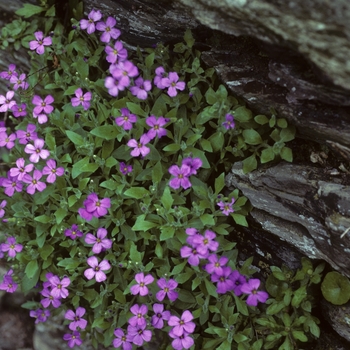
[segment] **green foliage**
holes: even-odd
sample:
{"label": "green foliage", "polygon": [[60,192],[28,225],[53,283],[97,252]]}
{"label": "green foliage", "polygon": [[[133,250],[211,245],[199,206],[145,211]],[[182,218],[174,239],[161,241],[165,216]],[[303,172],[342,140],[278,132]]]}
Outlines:
{"label": "green foliage", "polygon": [[350,283],[349,279],[339,273],[335,271],[327,273],[327,274],[322,282],[321,287],[322,293],[325,299],[331,303],[335,305],[342,305],[346,303],[350,300]]}
{"label": "green foliage", "polygon": [[[129,308],[136,303],[145,303],[151,312],[158,288],[155,283],[149,286],[152,296],[135,296],[130,293],[136,273],[151,274],[155,279],[172,277],[178,284],[179,298],[175,301],[163,300],[165,308],[178,316],[185,310],[192,310],[197,327],[194,336],[196,343],[192,349],[274,349],[296,349],[298,344],[319,336],[318,320],[311,315],[312,299],[309,295],[310,286],[321,281],[322,265],[314,270],[307,259],[302,262],[303,268],[294,275],[286,269],[273,268],[265,287],[272,297],[263,305],[255,308],[246,304],[247,294],[237,296],[232,290],[223,294],[204,269],[208,261],[202,258],[198,266],[194,266],[181,256],[181,250],[189,241],[186,229],[193,228],[203,233],[213,231],[219,247],[214,253],[228,258],[228,266],[244,275],[248,281],[256,271],[250,267],[254,258],[248,259],[242,266],[238,263],[235,236],[237,225],[248,226],[246,218],[251,208],[249,201],[236,190],[229,191],[225,185],[225,177],[234,162],[243,162],[243,172],[255,170],[261,164],[282,159],[292,162],[292,152],[285,144],[294,138],[295,129],[271,110],[271,116],[255,115],[219,84],[213,68],[204,69],[191,30],[186,30],[183,42],[176,44],[172,50],[160,44],[153,49],[141,49],[129,53],[128,59],[137,65],[141,77],[154,82],[156,68],[163,66],[166,72],[178,72],[180,82],[186,82],[186,87],[170,97],[167,89],[153,88],[146,99],[140,99],[126,89],[111,97],[104,83],[111,74],[106,67],[105,44],[99,40],[99,34],[88,35],[78,27],[83,11],[82,1],[69,1],[68,13],[75,28],[65,28],[55,14],[55,8],[51,0],[43,0],[41,6],[27,4],[15,13],[20,17],[3,28],[1,34],[1,47],[29,48],[29,41],[34,40],[34,32],[43,31],[46,37],[51,31],[52,43],[41,56],[30,50],[30,71],[26,72],[30,89],[17,92],[19,101],[28,105],[28,115],[24,118],[15,118],[8,112],[16,131],[26,130],[29,124],[34,124],[39,138],[45,140],[45,147],[64,173],[51,183],[46,181],[46,188],[31,195],[25,189],[8,197],[1,190],[0,201],[6,199],[6,224],[1,228],[6,236],[13,236],[24,249],[14,257],[7,259],[23,292],[28,293],[47,280],[48,273],[70,278],[69,293],[58,309],[50,308],[52,316],[81,306],[87,309],[88,326],[82,337],[91,340],[94,347],[112,345],[114,328],[126,327],[130,315]],[[152,128],[147,122],[150,115],[166,118],[167,135],[147,142],[149,153],[142,158],[131,155],[130,140],[138,140]],[[181,166],[184,159],[200,160],[201,166],[189,176],[191,186],[184,188],[169,185],[174,176],[169,173],[170,166]],[[95,193],[99,199],[111,199],[108,214],[85,220],[80,211],[91,193]],[[87,259],[93,255],[108,261],[111,267],[104,282],[98,284],[95,279],[88,280],[84,274],[88,268]],[[54,109],[45,125],[32,117],[34,95],[45,96],[50,94],[54,99]],[[88,233],[95,235],[100,228],[106,229],[113,246],[96,255],[85,240]],[[23,157],[28,164],[28,156],[23,145],[17,142],[14,148],[2,156],[9,168],[13,168],[17,159]],[[71,105],[77,88],[93,93],[89,108]],[[123,107],[136,116],[137,121],[129,131],[118,125],[114,119],[123,115]],[[82,238],[69,239],[66,234],[73,224],[84,234]],[[30,309],[42,307],[40,303],[30,301],[23,306]],[[40,172],[45,167],[45,161],[41,159],[35,166]],[[125,174],[123,168],[131,164],[132,170]],[[165,338],[164,349],[170,341]]]}

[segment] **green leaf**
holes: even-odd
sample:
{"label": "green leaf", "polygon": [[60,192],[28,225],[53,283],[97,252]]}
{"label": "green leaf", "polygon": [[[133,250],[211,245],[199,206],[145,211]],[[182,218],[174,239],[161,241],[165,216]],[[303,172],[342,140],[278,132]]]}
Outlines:
{"label": "green leaf", "polygon": [[294,126],[289,126],[286,128],[281,130],[280,135],[281,141],[286,142],[293,140],[295,138],[295,134],[296,130]]}
{"label": "green leaf", "polygon": [[327,301],[335,305],[342,305],[348,302],[350,298],[350,283],[349,279],[337,272],[333,271],[328,273],[327,273],[321,285],[321,290],[324,297]]}
{"label": "green leaf", "polygon": [[52,220],[51,219],[49,216],[45,215],[40,215],[42,216],[35,217],[34,220],[38,222],[44,223],[48,223]]}
{"label": "green leaf", "polygon": [[247,305],[243,300],[235,295],[234,296],[234,297],[238,312],[239,312],[245,316],[248,316],[249,314],[248,310]]}
{"label": "green leaf", "polygon": [[232,216],[235,222],[239,225],[246,227],[248,227],[248,222],[247,224],[246,218],[245,216],[241,214],[233,213]]}
{"label": "green leaf", "polygon": [[61,207],[62,208],[59,208],[55,211],[54,216],[55,214],[57,224],[60,224],[63,220],[67,214],[67,210]]}
{"label": "green leaf", "polygon": [[82,168],[89,163],[89,157],[87,156],[85,157],[74,164],[72,168],[72,178],[74,179],[80,175],[83,171]]}
{"label": "green leaf", "polygon": [[172,143],[168,145],[163,148],[162,150],[166,152],[173,152],[173,153],[177,152],[181,148],[180,144]]}
{"label": "green leaf", "polygon": [[42,7],[30,4],[24,4],[22,8],[19,9],[14,13],[25,18],[28,18],[34,15],[42,12],[46,10]]}
{"label": "green leaf", "polygon": [[213,216],[213,215],[206,213],[202,215],[201,214],[200,219],[201,221],[204,226],[215,226],[215,220]]}
{"label": "green leaf", "polygon": [[195,41],[193,37],[192,33],[190,29],[187,29],[184,36],[184,39],[186,43],[189,48],[192,48],[193,44],[194,46]]}
{"label": "green leaf", "polygon": [[74,269],[80,265],[80,261],[77,260],[72,258],[65,258],[58,262],[57,265],[63,267],[68,270],[73,269]]}
{"label": "green leaf", "polygon": [[25,269],[25,274],[29,279],[33,278],[36,273],[38,272],[39,268],[37,260],[31,260],[27,265]]}
{"label": "green leaf", "polygon": [[154,62],[155,54],[153,51],[151,54],[146,57],[145,62],[146,67],[149,69],[151,68]]}
{"label": "green leaf", "polygon": [[216,195],[220,193],[220,191],[224,188],[225,184],[225,173],[221,173],[215,180],[214,189],[215,187],[215,193]]}
{"label": "green leaf", "polygon": [[243,130],[243,136],[246,143],[252,145],[257,145],[262,143],[263,142],[261,137],[259,133],[253,129],[245,129],[247,130]]}
{"label": "green leaf", "polygon": [[46,244],[41,248],[39,249],[40,255],[43,260],[47,260],[47,259],[51,254],[54,251],[54,247],[48,244]]}
{"label": "green leaf", "polygon": [[269,147],[265,149],[261,152],[260,159],[261,163],[263,164],[268,162],[274,160],[275,156],[275,154],[272,148],[270,147]]}
{"label": "green leaf", "polygon": [[169,211],[171,208],[174,201],[174,200],[171,194],[169,186],[166,186],[164,189],[164,190],[163,194],[161,198],[161,202],[166,210]]}
{"label": "green leaf", "polygon": [[224,136],[222,132],[215,132],[215,133],[211,135],[208,139],[212,147],[212,148],[215,152],[220,151],[221,151],[224,145]]}
{"label": "green leaf", "polygon": [[255,122],[261,125],[267,124],[269,121],[269,119],[264,115],[258,115],[254,117]]}
{"label": "green leaf", "polygon": [[240,122],[246,122],[252,119],[252,113],[250,110],[243,106],[240,107],[234,110],[234,112],[233,112],[235,120],[239,121]]}
{"label": "green leaf", "polygon": [[305,285],[301,287],[294,292],[294,296],[293,296],[291,305],[294,307],[299,307],[300,303],[307,297],[306,287]]}
{"label": "green leaf", "polygon": [[136,221],[132,228],[132,230],[137,231],[147,231],[152,228],[158,226],[158,224],[156,223],[145,220],[145,214],[138,216]]}
{"label": "green leaf", "polygon": [[139,104],[137,104],[130,102],[126,102],[127,107],[130,111],[132,113],[137,115],[138,116],[146,117],[148,116],[146,112],[141,108]]}
{"label": "green leaf", "polygon": [[75,145],[80,146],[85,145],[86,142],[84,140],[82,136],[72,131],[68,130],[66,130],[66,134],[67,136]]}
{"label": "green leaf", "polygon": [[303,331],[292,331],[292,334],[294,338],[302,342],[307,342],[308,340],[308,339],[304,333]]}
{"label": "green leaf", "polygon": [[281,128],[287,128],[288,124],[286,120],[287,119],[282,118],[278,118],[277,121],[277,126]]}
{"label": "green leaf", "polygon": [[293,157],[292,150],[288,147],[283,147],[280,152],[280,154],[281,158],[285,160],[286,161],[291,162],[293,161]]}
{"label": "green leaf", "polygon": [[160,228],[161,233],[160,237],[160,241],[165,241],[169,239],[173,238],[173,237],[175,233],[175,229],[174,227],[164,226]]}
{"label": "green leaf", "polygon": [[245,174],[250,172],[256,169],[257,167],[257,161],[255,156],[254,154],[248,157],[243,160],[243,171]]}
{"label": "green leaf", "polygon": [[106,140],[110,140],[115,139],[120,132],[114,125],[102,125],[104,126],[99,126],[91,130],[90,133],[96,136]]}
{"label": "green leaf", "polygon": [[89,71],[89,66],[87,62],[85,62],[83,58],[78,58],[78,60],[74,63],[71,65],[76,68],[76,69],[79,74],[80,81],[81,80],[83,80],[88,77]]}
{"label": "green leaf", "polygon": [[210,87],[209,87],[205,94],[205,96],[206,100],[209,105],[213,105],[216,101],[217,103],[217,97],[214,90]]}
{"label": "green leaf", "polygon": [[214,298],[218,298],[218,294],[217,294],[215,285],[206,278],[204,280],[206,288],[207,291],[209,295],[213,296]]}
{"label": "green leaf", "polygon": [[139,199],[144,197],[150,194],[148,190],[142,187],[132,187],[130,188],[124,192],[124,196],[125,195],[129,197]]}
{"label": "green leaf", "polygon": [[137,247],[134,242],[131,242],[130,253],[130,258],[133,263],[137,262],[140,263],[141,263],[142,259],[142,255],[137,249]]}

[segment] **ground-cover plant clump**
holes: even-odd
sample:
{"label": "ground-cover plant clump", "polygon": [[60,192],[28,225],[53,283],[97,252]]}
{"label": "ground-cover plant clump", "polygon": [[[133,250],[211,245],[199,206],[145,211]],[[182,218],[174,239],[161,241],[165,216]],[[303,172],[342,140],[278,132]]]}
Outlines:
{"label": "ground-cover plant clump", "polygon": [[259,159],[262,164],[278,158],[292,161],[292,155],[285,143],[294,138],[294,130],[283,118],[255,116],[217,81],[213,69],[202,69],[199,52],[193,48],[194,40],[190,31],[186,31],[183,42],[170,49],[163,45],[133,52],[126,49],[115,19],[94,9],[85,18],[80,1],[69,2],[75,17],[68,32],[55,16],[55,6],[49,7],[44,0],[43,6],[27,5],[16,14],[33,19],[31,23],[17,19],[15,45],[18,41],[28,50],[32,69],[23,73],[14,62],[0,75],[9,91],[0,97],[0,110],[14,127],[3,124],[0,129],[0,151],[6,168],[0,180],[1,256],[8,263],[9,269],[0,285],[0,289],[13,292],[17,289],[33,295],[32,300],[24,304],[37,323],[44,322],[53,315],[63,314],[67,331],[63,338],[69,347],[80,346],[84,341],[126,350],[138,347],[156,338],[160,349],[297,349],[300,342],[310,341],[319,335],[318,320],[311,315],[313,299],[307,292],[317,282],[322,267],[302,269],[295,276],[275,267],[265,289],[251,267],[252,259],[238,265],[234,224],[245,225],[250,205],[238,190],[226,192],[224,177],[234,162],[242,159],[245,172],[256,169]]}

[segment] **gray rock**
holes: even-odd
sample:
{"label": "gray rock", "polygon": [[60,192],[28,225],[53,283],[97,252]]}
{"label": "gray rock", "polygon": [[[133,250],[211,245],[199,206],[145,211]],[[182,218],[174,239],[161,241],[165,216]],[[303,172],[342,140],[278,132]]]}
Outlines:
{"label": "gray rock", "polygon": [[272,233],[282,241],[287,242],[295,247],[309,258],[325,260],[334,268],[350,278],[350,267],[348,263],[350,251],[349,247],[350,235],[341,236],[350,225],[350,188],[334,181],[330,183],[329,176],[322,168],[283,163],[248,174],[243,173],[240,163],[236,163],[232,169],[232,173],[227,175],[226,180],[227,185],[241,190],[244,195],[250,200],[254,208],[251,214],[255,220],[261,224],[264,229]]}

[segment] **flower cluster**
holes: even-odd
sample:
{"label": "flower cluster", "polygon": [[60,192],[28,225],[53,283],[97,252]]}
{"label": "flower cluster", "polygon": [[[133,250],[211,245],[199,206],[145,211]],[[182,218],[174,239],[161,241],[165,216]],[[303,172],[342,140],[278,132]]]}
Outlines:
{"label": "flower cluster", "polygon": [[93,216],[94,217],[98,218],[107,214],[108,210],[107,210],[111,205],[110,200],[109,198],[99,199],[96,193],[91,193],[83,203],[84,207],[79,209],[79,215],[84,219],[88,221],[92,220]]}
{"label": "flower cluster", "polygon": [[[8,230],[20,228],[21,232],[18,236],[6,234],[6,241],[0,244],[0,258],[20,261],[4,277],[0,289],[11,293],[16,290],[19,276],[23,276],[36,288],[41,297],[29,313],[36,323],[43,322],[63,309],[68,332],[62,337],[70,348],[82,345],[84,340],[91,338],[97,348],[99,340],[125,350],[142,346],[161,330],[169,335],[168,343],[176,350],[189,349],[194,346],[196,319],[202,309],[215,309],[213,304],[208,307],[209,297],[204,302],[206,286],[211,285],[210,295],[231,293],[253,306],[266,301],[268,294],[260,289],[260,279],[251,279],[233,268],[234,262],[219,253],[226,250],[220,246],[224,235],[230,233],[225,229],[224,216],[234,212],[235,194],[228,195],[229,199],[216,202],[222,213],[215,210],[215,197],[225,185],[215,179],[215,192],[205,183],[206,173],[210,174],[208,162],[217,156],[215,138],[203,139],[206,118],[214,119],[212,115],[196,114],[205,99],[210,101],[215,99],[200,91],[198,83],[206,80],[189,64],[193,57],[184,58],[186,63],[169,68],[165,62],[158,67],[162,52],[154,51],[141,63],[132,61],[133,56],[119,39],[121,34],[115,18],[102,19],[101,11],[93,10],[69,34],[70,45],[62,49],[62,69],[67,70],[63,78],[57,70],[54,87],[44,94],[29,89],[30,75],[17,71],[13,63],[0,76],[7,81],[10,90],[0,97],[0,112],[8,113],[17,126],[13,130],[0,124],[0,146],[9,154],[10,164],[6,177],[0,178],[1,191],[10,198],[0,201],[0,217]],[[29,44],[31,56],[50,55],[57,36],[46,36],[37,30]],[[220,130],[220,136],[236,126],[225,101],[216,120],[226,119],[222,124],[210,121],[210,127]],[[74,45],[74,59],[70,61],[75,37],[91,35],[84,50]],[[103,71],[98,59],[101,52],[107,60],[103,63],[107,70],[97,82],[88,80]],[[192,308],[189,296],[190,280],[195,273],[192,291],[200,308]],[[185,76],[190,78],[191,94],[186,90]],[[24,273],[17,273],[19,266],[26,265]],[[90,41],[96,44],[92,52],[89,48]],[[62,77],[62,91],[57,88]],[[218,161],[212,168],[223,166]],[[87,64],[83,69],[77,61]],[[218,313],[214,322],[220,324]],[[207,323],[201,316],[200,325]],[[149,104],[148,98],[154,102],[153,108]],[[84,70],[88,76],[79,77]],[[227,132],[231,138],[235,132]]]}
{"label": "flower cluster", "polygon": [[197,174],[197,170],[202,166],[202,160],[199,158],[186,157],[188,158],[183,159],[180,167],[176,165],[172,165],[168,170],[171,175],[176,176],[169,181],[169,186],[175,189],[179,189],[181,186],[184,190],[192,186],[192,185],[189,179],[190,176]]}

